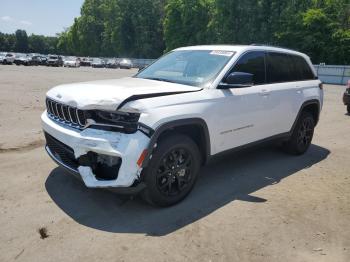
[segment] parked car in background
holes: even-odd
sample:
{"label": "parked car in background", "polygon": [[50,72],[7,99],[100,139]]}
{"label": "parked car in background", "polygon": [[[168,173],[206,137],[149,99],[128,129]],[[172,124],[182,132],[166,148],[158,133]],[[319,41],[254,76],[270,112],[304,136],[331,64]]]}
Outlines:
{"label": "parked car in background", "polygon": [[46,63],[47,66],[57,66],[55,67],[63,66],[63,60],[61,56],[55,55],[49,55],[48,59]]}
{"label": "parked car in background", "polygon": [[33,65],[37,66],[41,64],[41,56],[39,55],[34,55],[32,56],[31,56],[29,61],[29,65]]}
{"label": "parked car in background", "polygon": [[106,68],[117,68],[119,67],[119,63],[118,63],[117,59],[108,59],[106,63]]}
{"label": "parked car in background", "polygon": [[105,66],[105,61],[99,58],[94,58],[92,64],[90,65],[94,68],[104,68]]}
{"label": "parked car in background", "polygon": [[64,60],[63,66],[66,67],[80,67],[80,61],[77,57],[71,56],[70,57],[66,57]]}
{"label": "parked car in background", "polygon": [[80,66],[90,67],[92,63],[92,59],[90,58],[82,58],[80,62]]}
{"label": "parked car in background", "polygon": [[41,55],[40,57],[40,61],[39,65],[47,65],[47,63],[48,57],[44,55]]}
{"label": "parked car in background", "polygon": [[0,54],[0,64],[2,64],[5,57],[6,53],[2,52]]}
{"label": "parked car in background", "polygon": [[132,67],[132,63],[130,59],[124,59],[126,58],[122,59],[121,59],[119,63],[119,67],[122,69],[131,69]]}
{"label": "parked car in background", "polygon": [[2,63],[5,64],[13,64],[15,59],[15,55],[12,53],[6,53],[3,59]]}
{"label": "parked car in background", "polygon": [[347,107],[347,111],[349,115],[350,113],[350,79],[347,84],[347,88],[343,96],[343,102]]}
{"label": "parked car in background", "polygon": [[23,65],[28,58],[27,59],[27,54],[18,53],[15,55],[14,64],[18,65],[16,66]]}

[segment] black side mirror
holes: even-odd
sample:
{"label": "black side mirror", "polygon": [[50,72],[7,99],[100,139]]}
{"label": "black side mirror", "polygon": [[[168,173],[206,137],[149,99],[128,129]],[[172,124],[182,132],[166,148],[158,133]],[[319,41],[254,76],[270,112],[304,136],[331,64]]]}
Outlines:
{"label": "black side mirror", "polygon": [[253,74],[242,72],[231,72],[226,78],[224,82],[220,84],[220,88],[223,89],[228,88],[232,88],[236,87],[237,88],[244,87],[248,87],[253,85],[254,84],[253,79]]}

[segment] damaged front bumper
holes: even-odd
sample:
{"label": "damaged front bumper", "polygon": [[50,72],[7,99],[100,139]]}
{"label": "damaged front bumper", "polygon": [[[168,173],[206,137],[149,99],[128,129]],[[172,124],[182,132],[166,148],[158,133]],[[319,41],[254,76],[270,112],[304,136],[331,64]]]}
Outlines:
{"label": "damaged front bumper", "polygon": [[[54,121],[50,119],[45,111],[41,117],[43,129],[47,140],[46,150],[52,159],[72,173],[82,179],[87,187],[92,188],[107,188],[122,193],[136,193],[144,188],[143,183],[136,183],[139,179],[142,169],[137,163],[140,157],[149,144],[150,138],[140,131],[130,134],[87,128],[83,130],[78,130]],[[106,177],[105,173],[111,173]]]}

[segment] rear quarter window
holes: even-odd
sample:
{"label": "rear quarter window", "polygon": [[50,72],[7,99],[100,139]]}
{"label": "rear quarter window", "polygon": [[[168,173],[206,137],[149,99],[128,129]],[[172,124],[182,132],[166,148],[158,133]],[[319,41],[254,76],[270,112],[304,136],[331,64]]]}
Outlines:
{"label": "rear quarter window", "polygon": [[298,81],[312,80],[315,79],[315,75],[307,62],[304,58],[300,56],[283,53],[279,53],[269,52],[266,57],[267,77],[267,83],[278,83]]}
{"label": "rear quarter window", "polygon": [[296,71],[295,73],[297,77],[297,80],[301,81],[306,80],[310,80],[315,79],[315,76],[312,70],[309,65],[303,57],[297,56],[292,56],[293,61],[294,63],[295,71]]}

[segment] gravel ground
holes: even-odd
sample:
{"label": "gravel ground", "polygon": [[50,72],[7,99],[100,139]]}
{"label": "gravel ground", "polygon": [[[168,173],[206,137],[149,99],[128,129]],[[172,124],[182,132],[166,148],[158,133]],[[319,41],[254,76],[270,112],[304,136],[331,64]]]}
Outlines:
{"label": "gravel ground", "polygon": [[0,261],[153,261],[350,261],[350,145],[349,135],[350,127],[350,116],[346,115],[341,100],[345,87],[326,85],[324,109],[310,150],[304,156],[294,157],[281,153],[276,147],[264,147],[221,157],[202,169],[200,178],[194,190],[185,201],[174,207],[162,209],[149,206],[137,198],[133,200],[117,196],[107,191],[87,189],[83,184],[55,165],[44,152],[42,132],[40,126],[40,115],[44,108],[45,91],[56,84],[101,79],[116,78],[134,74],[134,70],[121,70],[81,68],[77,69],[34,67],[0,66]]}

